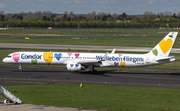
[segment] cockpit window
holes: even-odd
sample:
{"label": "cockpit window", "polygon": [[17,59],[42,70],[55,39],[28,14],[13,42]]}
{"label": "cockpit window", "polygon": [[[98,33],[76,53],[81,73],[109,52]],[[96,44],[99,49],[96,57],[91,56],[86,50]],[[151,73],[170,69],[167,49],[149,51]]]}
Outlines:
{"label": "cockpit window", "polygon": [[11,56],[9,55],[6,57],[11,58]]}

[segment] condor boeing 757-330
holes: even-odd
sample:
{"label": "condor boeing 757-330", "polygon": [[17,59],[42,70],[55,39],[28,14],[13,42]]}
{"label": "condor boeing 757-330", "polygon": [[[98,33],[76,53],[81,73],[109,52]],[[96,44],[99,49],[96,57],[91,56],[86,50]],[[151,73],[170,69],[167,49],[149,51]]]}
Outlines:
{"label": "condor boeing 757-330", "polygon": [[96,73],[96,71],[93,67],[133,67],[154,65],[172,62],[176,60],[173,56],[169,56],[169,54],[171,50],[176,38],[178,34],[178,32],[171,32],[159,42],[149,53],[143,54],[125,54],[115,53],[115,49],[110,53],[80,53],[60,52],[24,52],[26,51],[20,52],[15,52],[10,54],[5,58],[3,60],[4,63],[17,64],[18,64],[20,71],[22,71],[21,63],[22,64],[37,64],[56,65],[66,65],[67,69],[67,70],[72,71],[84,70],[89,67],[89,72],[92,73]]}

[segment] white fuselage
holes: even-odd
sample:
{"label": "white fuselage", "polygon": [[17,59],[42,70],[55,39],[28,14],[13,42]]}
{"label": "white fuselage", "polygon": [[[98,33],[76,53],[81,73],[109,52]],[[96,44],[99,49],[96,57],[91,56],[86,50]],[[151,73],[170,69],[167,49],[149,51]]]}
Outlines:
{"label": "white fuselage", "polygon": [[[147,57],[146,54],[108,54],[103,61],[100,60],[102,60],[105,54],[103,53],[77,53],[59,52],[16,52],[9,54],[5,59],[4,57],[3,62],[7,63],[16,64],[39,64],[58,65],[65,65],[69,63],[84,64],[82,65],[88,66],[89,64],[94,66],[97,67],[114,67],[112,66],[119,67],[133,67],[140,66],[153,65],[157,64],[157,62],[147,61]],[[95,62],[97,61],[101,61],[102,62]],[[95,61],[93,62],[91,64],[91,61]]]}

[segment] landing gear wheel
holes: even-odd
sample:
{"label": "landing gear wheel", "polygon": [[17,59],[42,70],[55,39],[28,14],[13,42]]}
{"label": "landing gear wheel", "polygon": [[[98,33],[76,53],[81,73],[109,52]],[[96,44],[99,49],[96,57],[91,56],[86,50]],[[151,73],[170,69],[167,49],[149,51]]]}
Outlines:
{"label": "landing gear wheel", "polygon": [[94,71],[90,71],[87,73],[92,74],[96,74],[97,72],[97,70],[92,70]]}
{"label": "landing gear wheel", "polygon": [[10,99],[9,101],[7,98],[6,103],[10,103]]}
{"label": "landing gear wheel", "polygon": [[21,64],[18,64],[18,65],[20,72],[24,72],[23,71]]}
{"label": "landing gear wheel", "polygon": [[96,74],[97,72],[97,70],[92,71],[93,74]]}

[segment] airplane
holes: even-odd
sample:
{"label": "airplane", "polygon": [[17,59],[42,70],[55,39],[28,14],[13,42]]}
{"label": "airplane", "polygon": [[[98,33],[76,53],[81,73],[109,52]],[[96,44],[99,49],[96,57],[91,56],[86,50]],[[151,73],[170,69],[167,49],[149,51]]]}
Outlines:
{"label": "airplane", "polygon": [[2,60],[5,63],[16,64],[19,66],[19,70],[22,72],[23,70],[21,64],[36,64],[55,65],[66,65],[68,71],[75,71],[84,70],[89,67],[89,73],[95,73],[98,71],[93,68],[96,67],[138,67],[154,65],[162,64],[171,62],[175,61],[175,60],[174,56],[169,56],[169,54],[171,50],[176,38],[178,34],[178,32],[171,32],[163,38],[154,48],[147,53],[145,54],[127,54],[115,53],[115,49],[110,53],[91,53],[61,52],[24,52],[26,51],[19,52],[15,52],[10,54]]}

